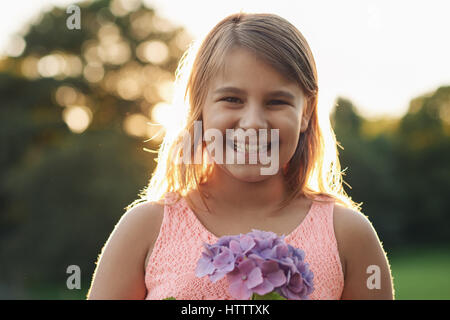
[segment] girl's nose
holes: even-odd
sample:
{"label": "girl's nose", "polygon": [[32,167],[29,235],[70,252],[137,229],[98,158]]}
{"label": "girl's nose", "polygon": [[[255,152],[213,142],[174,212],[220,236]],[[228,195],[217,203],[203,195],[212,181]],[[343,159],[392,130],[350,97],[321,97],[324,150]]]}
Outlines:
{"label": "girl's nose", "polygon": [[256,103],[251,103],[245,108],[240,120],[240,127],[245,130],[250,129],[256,129],[254,130],[263,129],[267,129],[268,125],[267,120],[261,106]]}

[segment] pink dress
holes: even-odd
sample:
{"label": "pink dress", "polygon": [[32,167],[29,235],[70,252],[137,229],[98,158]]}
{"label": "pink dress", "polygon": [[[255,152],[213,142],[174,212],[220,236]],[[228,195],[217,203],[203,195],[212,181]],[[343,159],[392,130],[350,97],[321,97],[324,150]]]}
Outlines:
{"label": "pink dress", "polygon": [[[203,250],[202,242],[213,244],[219,239],[207,230],[198,219],[183,197],[176,203],[167,202],[173,197],[169,194],[166,198],[164,209],[164,215],[160,231],[147,265],[145,275],[145,282],[147,290],[146,299],[160,300],[169,297],[174,297],[178,300],[234,300],[227,292],[228,285],[226,277],[215,283],[211,282],[207,276],[198,279],[195,275],[195,268]],[[333,225],[333,216],[334,200],[326,202],[314,201],[307,215],[297,228],[284,238],[286,242],[305,251],[305,259],[314,275],[314,290],[309,299],[314,300],[320,299],[331,300],[340,299],[344,285],[344,278]]]}

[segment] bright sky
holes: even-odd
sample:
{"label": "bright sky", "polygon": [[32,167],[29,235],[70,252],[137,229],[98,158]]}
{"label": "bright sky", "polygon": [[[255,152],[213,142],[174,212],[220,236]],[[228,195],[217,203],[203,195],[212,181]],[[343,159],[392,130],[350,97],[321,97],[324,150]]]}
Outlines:
{"label": "bright sky", "polygon": [[[186,27],[194,37],[201,37],[226,15],[242,10],[246,12],[269,12],[279,14],[295,25],[302,33],[309,43],[315,57],[319,75],[319,103],[330,107],[338,95],[351,99],[365,117],[400,116],[407,111],[409,100],[416,96],[434,90],[441,85],[450,85],[450,41],[445,40],[450,32],[450,0],[431,0],[427,1],[349,0],[342,1],[238,0],[217,1],[205,0],[190,1],[182,0],[143,0],[156,8],[160,15],[169,19],[179,25]],[[5,5],[0,14],[0,50],[6,46],[9,35],[19,30],[24,23],[51,4],[65,5],[80,1],[60,0],[14,0]]]}

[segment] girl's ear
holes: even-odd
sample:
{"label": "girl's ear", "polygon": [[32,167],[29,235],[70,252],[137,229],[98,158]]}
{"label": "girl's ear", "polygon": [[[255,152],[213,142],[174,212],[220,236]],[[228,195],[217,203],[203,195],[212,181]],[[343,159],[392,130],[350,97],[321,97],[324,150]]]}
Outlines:
{"label": "girl's ear", "polygon": [[305,103],[303,108],[303,112],[301,122],[301,132],[305,132],[307,130],[311,116],[312,112],[312,107],[311,109],[309,99],[305,98]]}
{"label": "girl's ear", "polygon": [[282,168],[282,172],[285,176],[286,175],[289,167],[289,162],[285,164]]}
{"label": "girl's ear", "polygon": [[304,132],[307,130],[309,122],[309,119],[306,118],[304,114],[302,117],[301,124],[301,130],[299,131]]}

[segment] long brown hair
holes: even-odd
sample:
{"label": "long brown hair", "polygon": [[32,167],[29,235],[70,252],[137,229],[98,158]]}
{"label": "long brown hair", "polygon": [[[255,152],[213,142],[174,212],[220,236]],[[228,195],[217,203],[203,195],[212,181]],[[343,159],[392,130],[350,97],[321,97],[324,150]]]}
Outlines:
{"label": "long brown hair", "polygon": [[310,121],[306,130],[301,133],[295,153],[284,169],[289,195],[280,205],[282,207],[301,194],[313,199],[316,195],[330,196],[347,207],[359,208],[345,192],[342,185],[342,176],[338,156],[337,143],[328,116],[324,113],[320,116],[318,108],[318,80],[316,67],[312,52],[306,40],[297,28],[285,19],[275,14],[240,13],[226,16],[211,30],[201,42],[194,42],[182,57],[176,75],[174,100],[172,104],[183,116],[179,126],[175,126],[175,130],[167,132],[160,149],[156,168],[148,186],[141,194],[141,198],[130,205],[128,209],[141,201],[161,201],[167,192],[172,192],[184,197],[190,190],[199,190],[199,185],[207,180],[213,166],[204,163],[198,164],[175,163],[174,159],[181,159],[183,151],[177,147],[188,133],[191,138],[191,147],[194,152],[190,157],[195,157],[194,122],[202,119],[202,110],[211,80],[224,66],[225,57],[232,48],[239,47],[252,51],[286,77],[300,85],[307,98],[306,114]]}

